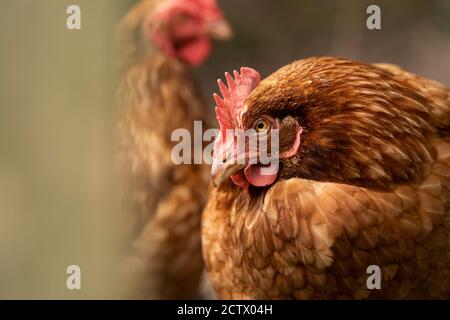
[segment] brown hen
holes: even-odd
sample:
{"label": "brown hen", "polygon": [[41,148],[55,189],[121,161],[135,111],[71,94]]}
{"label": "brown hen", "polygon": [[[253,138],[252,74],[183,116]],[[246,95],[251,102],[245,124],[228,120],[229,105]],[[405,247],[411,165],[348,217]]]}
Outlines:
{"label": "brown hen", "polygon": [[[300,60],[282,68],[260,82],[258,72],[244,67],[241,74],[235,73],[235,81],[227,74],[228,88],[220,82],[223,98],[216,96],[218,119],[222,129],[256,130],[260,136],[267,136],[273,129],[279,129],[279,152],[270,155],[280,160],[276,169],[262,175],[261,163],[248,163],[250,149],[245,147],[244,164],[223,161],[234,146],[225,140],[223,134],[216,139],[213,170],[213,179],[217,187],[211,188],[208,203],[202,217],[202,234],[203,252],[208,272],[218,296],[225,299],[277,299],[450,298],[450,144],[450,91],[444,85],[409,73],[396,66],[382,64],[374,65],[329,57]],[[367,282],[370,265],[379,266],[381,271],[381,289],[369,289]]]}
{"label": "brown hen", "polygon": [[194,120],[201,121],[206,129],[210,126],[209,110],[198,93],[190,73],[190,67],[201,64],[210,52],[212,38],[228,38],[230,30],[214,0],[143,0],[130,10],[119,26],[119,37],[122,55],[123,71],[119,92],[120,118],[119,128],[120,162],[123,173],[126,194],[125,199],[129,240],[128,257],[125,267],[132,298],[161,299],[198,298],[198,287],[203,268],[200,240],[200,216],[204,205],[209,169],[204,165],[175,165],[171,158],[171,152],[175,142],[171,141],[172,132],[177,129],[186,129],[193,133]]}

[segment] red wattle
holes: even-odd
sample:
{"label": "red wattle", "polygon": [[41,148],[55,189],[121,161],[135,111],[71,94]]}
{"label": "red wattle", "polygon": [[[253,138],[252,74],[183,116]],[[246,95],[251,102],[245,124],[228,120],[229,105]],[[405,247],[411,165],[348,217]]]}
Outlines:
{"label": "red wattle", "polygon": [[239,174],[236,174],[231,176],[231,180],[232,180],[234,184],[240,187],[246,191],[248,192],[249,183],[244,177]]}
{"label": "red wattle", "polygon": [[200,37],[196,39],[191,41],[190,41],[182,46],[176,51],[176,55],[182,60],[193,66],[197,66],[203,63],[204,61],[209,55],[211,51],[211,42],[208,38],[204,37]]}
{"label": "red wattle", "polygon": [[[278,173],[278,166],[273,166],[273,168],[269,167],[265,167],[258,165],[248,165],[244,170],[244,174],[247,180],[251,185],[259,187],[263,187],[268,186],[272,184],[276,181]],[[261,172],[264,168],[265,172]]]}

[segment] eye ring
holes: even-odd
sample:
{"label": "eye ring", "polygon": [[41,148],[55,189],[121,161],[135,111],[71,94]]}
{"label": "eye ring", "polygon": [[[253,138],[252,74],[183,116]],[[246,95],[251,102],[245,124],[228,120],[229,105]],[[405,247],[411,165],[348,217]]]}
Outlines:
{"label": "eye ring", "polygon": [[258,133],[267,131],[270,127],[270,123],[267,119],[261,118],[257,120],[256,120],[253,127]]}

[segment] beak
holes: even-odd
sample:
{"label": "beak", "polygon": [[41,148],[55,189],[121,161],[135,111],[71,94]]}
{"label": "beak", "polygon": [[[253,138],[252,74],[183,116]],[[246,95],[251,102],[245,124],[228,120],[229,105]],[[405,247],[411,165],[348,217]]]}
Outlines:
{"label": "beak", "polygon": [[241,170],[247,166],[244,164],[213,164],[211,172],[212,179],[213,183],[216,188],[220,186],[223,182],[227,181],[230,177]]}
{"label": "beak", "polygon": [[233,35],[233,31],[230,25],[227,21],[223,20],[218,21],[210,22],[206,27],[206,34],[210,36],[212,38],[218,40],[225,41],[230,39]]}

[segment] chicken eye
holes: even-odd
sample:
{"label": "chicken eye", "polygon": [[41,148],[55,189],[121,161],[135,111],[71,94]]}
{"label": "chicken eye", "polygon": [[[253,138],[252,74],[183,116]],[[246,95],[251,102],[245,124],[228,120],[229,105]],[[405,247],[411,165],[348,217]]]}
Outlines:
{"label": "chicken eye", "polygon": [[258,132],[263,132],[269,129],[269,125],[270,125],[268,120],[264,119],[260,119],[255,122],[254,129]]}
{"label": "chicken eye", "polygon": [[173,18],[174,23],[178,25],[182,25],[186,23],[190,19],[189,15],[188,15],[184,13],[181,13],[177,15]]}

